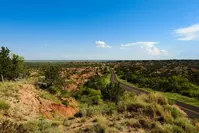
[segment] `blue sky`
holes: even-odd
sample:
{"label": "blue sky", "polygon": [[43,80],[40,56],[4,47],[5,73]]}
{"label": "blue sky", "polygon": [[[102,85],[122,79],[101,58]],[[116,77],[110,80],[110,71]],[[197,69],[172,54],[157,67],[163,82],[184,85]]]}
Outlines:
{"label": "blue sky", "polygon": [[124,0],[41,0],[0,0],[0,46],[6,46],[14,52],[23,56],[28,60],[96,60],[103,59],[110,60],[126,59],[124,60],[145,59],[199,59],[199,8],[198,10],[199,0]]}

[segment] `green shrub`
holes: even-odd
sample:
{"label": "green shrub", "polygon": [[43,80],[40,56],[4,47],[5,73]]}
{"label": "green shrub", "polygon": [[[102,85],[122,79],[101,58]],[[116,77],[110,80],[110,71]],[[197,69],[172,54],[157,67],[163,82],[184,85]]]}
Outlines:
{"label": "green shrub", "polygon": [[80,108],[80,113],[79,111],[76,115],[75,113],[75,117],[92,117],[98,115],[105,115],[112,116],[112,115],[117,113],[116,107],[114,103],[105,103],[107,104],[94,105],[82,104]]}
{"label": "green shrub", "polygon": [[44,119],[41,119],[37,121],[31,121],[24,124],[24,126],[28,131],[28,133],[62,133],[61,128],[60,130],[59,126],[61,123],[54,121],[52,121]]}
{"label": "green shrub", "polygon": [[68,104],[70,103],[66,100],[61,103],[64,104],[66,106],[70,105]]}
{"label": "green shrub", "polygon": [[127,126],[136,128],[140,128],[141,126],[138,120],[133,118],[129,119],[124,123],[127,125]]}
{"label": "green shrub", "polygon": [[97,119],[97,124],[95,125],[91,128],[94,132],[99,133],[106,133],[108,128],[108,121],[105,117],[101,116],[98,116]]}
{"label": "green shrub", "polygon": [[64,119],[63,124],[63,125],[67,127],[71,125],[71,121],[67,119]]}
{"label": "green shrub", "polygon": [[96,119],[96,123],[90,126],[88,126],[84,129],[80,128],[78,132],[79,133],[107,133],[108,131],[108,121],[102,116],[98,116]]}
{"label": "green shrub", "polygon": [[96,90],[100,90],[104,87],[106,87],[106,78],[105,77],[101,77],[98,75],[94,76],[93,76],[89,81],[84,84],[84,87],[91,88]]}
{"label": "green shrub", "polygon": [[170,108],[172,116],[176,119],[176,118],[183,117],[183,114],[175,108],[171,107],[173,108]]}
{"label": "green shrub", "polygon": [[102,112],[103,108],[100,106],[95,105],[93,106],[83,105],[83,107],[81,107],[80,112],[82,115],[82,116],[87,117],[91,117],[102,114]]}
{"label": "green shrub", "polygon": [[123,96],[123,95],[125,91],[123,88],[121,88],[119,83],[111,83],[109,84],[104,88],[101,89],[102,95],[104,100],[108,100],[110,101],[118,103],[116,102],[118,102],[120,97]]}
{"label": "green shrub", "polygon": [[85,117],[81,119],[81,122],[84,123],[86,122],[86,118]]}
{"label": "green shrub", "polygon": [[132,105],[132,102],[135,102],[136,96],[135,98],[135,93],[129,92],[125,92],[123,96],[122,96],[117,104],[117,108],[118,112],[120,112],[121,113],[126,111],[128,107]]}
{"label": "green shrub", "polygon": [[115,103],[109,102],[107,102],[101,105],[98,106],[101,106],[102,110],[102,114],[105,115],[107,115],[111,116],[117,113],[117,109]]}
{"label": "green shrub", "polygon": [[49,65],[44,66],[41,71],[42,75],[46,76],[45,77],[45,79],[41,82],[46,85],[39,86],[43,89],[45,89],[49,91],[50,93],[55,94],[59,91],[60,91],[64,88],[62,87],[65,86],[65,82],[63,78],[61,77],[61,73],[60,75],[62,69],[61,66],[57,65],[47,64]]}
{"label": "green shrub", "polygon": [[61,101],[58,99],[60,98],[58,98],[54,95],[46,91],[41,91],[40,93],[40,97],[51,101],[55,102],[59,104],[61,104]]}
{"label": "green shrub", "polygon": [[154,102],[155,103],[162,105],[168,105],[168,101],[167,98],[162,95],[158,93],[150,93],[149,96],[149,102],[152,103]]}
{"label": "green shrub", "polygon": [[101,92],[100,90],[96,90],[89,88],[82,88],[74,94],[74,97],[79,100],[83,103],[86,103],[90,105],[100,105],[98,104],[102,103],[102,99],[101,96],[102,98]]}
{"label": "green shrub", "polygon": [[174,132],[173,129],[173,125],[169,124],[165,124],[164,123],[163,128],[165,132],[166,133],[173,133]]}
{"label": "green shrub", "polygon": [[107,118],[101,115],[98,115],[96,119],[97,119],[97,123],[101,125],[106,126],[108,125],[108,120],[106,119]]}
{"label": "green shrub", "polygon": [[127,109],[128,112],[133,112],[131,111],[136,112],[140,109],[147,109],[149,105],[149,104],[144,101],[140,99],[139,100],[139,96],[135,101],[130,104],[128,104]]}
{"label": "green shrub", "polygon": [[10,105],[4,101],[0,101],[0,110],[8,110],[10,107]]}
{"label": "green shrub", "polygon": [[68,91],[66,90],[61,90],[61,95],[60,93],[61,97],[66,98],[70,97],[70,95]]}
{"label": "green shrub", "polygon": [[35,132],[39,133],[38,121],[32,121],[30,122],[24,123],[24,127],[28,130],[29,133],[35,133]]}
{"label": "green shrub", "polygon": [[60,89],[54,86],[52,86],[47,89],[48,91],[49,92],[54,95],[60,90]]}
{"label": "green shrub", "polygon": [[[186,131],[182,129],[182,127],[175,125],[173,125],[173,132],[176,133],[188,133]],[[192,132],[191,131],[191,133],[192,133]]]}

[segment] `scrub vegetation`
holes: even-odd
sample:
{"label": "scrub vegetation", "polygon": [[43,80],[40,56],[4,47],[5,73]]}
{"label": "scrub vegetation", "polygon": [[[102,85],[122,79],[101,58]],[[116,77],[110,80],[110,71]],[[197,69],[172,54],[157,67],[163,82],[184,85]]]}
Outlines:
{"label": "scrub vegetation", "polygon": [[[159,91],[164,92],[175,93],[197,100],[199,99],[199,70],[198,65],[199,67],[199,62],[196,60],[169,60],[167,61],[142,61],[122,62],[118,63],[116,69],[117,75],[122,79],[135,85],[140,88],[149,88],[155,91]],[[168,97],[168,93],[167,94]]]}
{"label": "scrub vegetation", "polygon": [[[129,132],[146,133],[198,133],[198,120],[189,119],[185,113],[176,106],[171,104],[165,96],[159,93],[155,93],[145,94],[137,96],[132,92],[127,92],[117,83],[110,81],[111,75],[109,69],[118,63],[108,62],[75,62],[71,63],[59,62],[50,63],[42,62],[24,62],[23,58],[17,55],[11,55],[8,48],[2,47],[0,54],[0,73],[1,77],[0,84],[0,133],[73,133],[125,133]],[[175,88],[172,92],[197,99],[198,95],[196,91],[192,91],[198,89],[196,84],[197,80],[189,79],[189,75],[182,77],[174,75],[169,78],[161,79],[166,83]],[[131,67],[127,65],[128,67],[123,68],[123,64],[116,68],[118,74],[124,79],[143,87],[149,87],[152,84],[137,82],[137,77],[142,74],[138,72],[134,74]],[[158,85],[154,84],[154,90],[158,90],[158,86],[161,91],[171,91],[163,86],[158,79]],[[154,74],[153,69],[148,73]],[[125,72],[131,72],[131,76]],[[144,77],[147,74],[143,73]]]}

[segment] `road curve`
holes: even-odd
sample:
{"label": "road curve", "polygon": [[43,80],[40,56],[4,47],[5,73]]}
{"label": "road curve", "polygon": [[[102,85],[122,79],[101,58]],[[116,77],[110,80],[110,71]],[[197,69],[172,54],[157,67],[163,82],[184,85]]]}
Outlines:
{"label": "road curve", "polygon": [[[176,105],[178,105],[183,111],[187,113],[187,115],[191,118],[199,118],[199,107],[194,106],[184,103],[177,101],[176,100]],[[137,94],[137,95],[144,94],[149,94],[149,92],[144,90],[142,90],[138,88],[133,87],[119,81],[118,81],[113,69],[110,69],[111,73],[111,81],[114,82],[119,82],[121,87],[128,91],[131,91]]]}

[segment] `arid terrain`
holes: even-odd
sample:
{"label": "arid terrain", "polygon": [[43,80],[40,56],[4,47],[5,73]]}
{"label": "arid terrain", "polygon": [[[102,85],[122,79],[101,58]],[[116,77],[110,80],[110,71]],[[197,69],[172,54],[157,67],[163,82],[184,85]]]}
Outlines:
{"label": "arid terrain", "polygon": [[[183,63],[179,62],[157,64],[152,62],[146,62],[146,65],[142,62],[73,62],[24,62],[22,58],[17,59],[8,57],[9,54],[2,54],[10,51],[3,47],[0,54],[4,56],[2,63],[0,89],[0,133],[121,133],[188,133],[197,133],[199,130],[198,111],[197,101],[198,93],[193,91],[198,89],[198,86],[195,84],[197,80],[197,65],[187,62]],[[178,99],[173,99],[171,94],[178,95]],[[173,91],[169,88],[172,84]],[[171,64],[174,69],[170,70]],[[139,88],[145,86],[150,88]],[[166,80],[173,80],[171,83]],[[167,64],[167,68],[166,66],[161,64]],[[169,91],[170,95],[166,95]],[[187,74],[184,77],[183,73]],[[151,82],[155,80],[158,82]]]}

